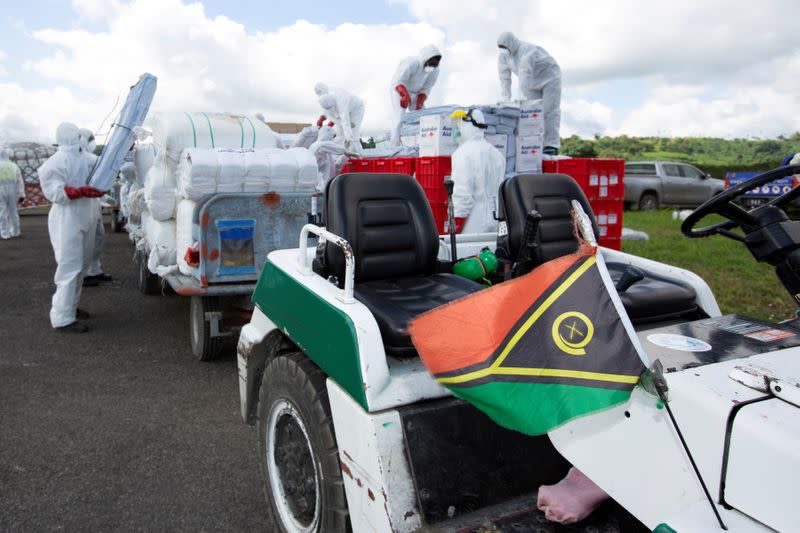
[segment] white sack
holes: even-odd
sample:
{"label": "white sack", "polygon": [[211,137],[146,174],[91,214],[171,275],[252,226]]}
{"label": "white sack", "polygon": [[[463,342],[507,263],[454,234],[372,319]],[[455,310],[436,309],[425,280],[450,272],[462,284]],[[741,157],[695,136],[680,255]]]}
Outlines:
{"label": "white sack", "polygon": [[[147,217],[143,222],[145,236],[151,251],[151,256],[154,252],[157,266],[170,266],[176,264],[176,225],[174,220],[160,221],[156,220],[151,217]],[[157,273],[153,267],[150,272]]]}
{"label": "white sack", "polygon": [[177,202],[175,178],[173,174],[169,172],[163,157],[160,154],[150,169],[145,180],[145,184],[144,188],[147,207],[154,219],[161,221],[170,219],[174,216]]}

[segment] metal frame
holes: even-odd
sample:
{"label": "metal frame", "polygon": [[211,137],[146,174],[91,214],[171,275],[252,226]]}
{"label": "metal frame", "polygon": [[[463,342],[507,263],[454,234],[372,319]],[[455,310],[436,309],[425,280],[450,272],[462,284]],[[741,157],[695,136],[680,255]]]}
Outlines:
{"label": "metal frame", "polygon": [[298,263],[300,272],[306,276],[314,275],[308,260],[307,244],[309,232],[315,235],[322,241],[327,241],[331,242],[340,248],[344,255],[346,264],[345,279],[345,284],[341,295],[336,297],[345,304],[351,304],[355,301],[353,296],[354,290],[354,282],[355,260],[353,251],[351,245],[343,238],[313,224],[306,224],[302,229],[300,233]]}

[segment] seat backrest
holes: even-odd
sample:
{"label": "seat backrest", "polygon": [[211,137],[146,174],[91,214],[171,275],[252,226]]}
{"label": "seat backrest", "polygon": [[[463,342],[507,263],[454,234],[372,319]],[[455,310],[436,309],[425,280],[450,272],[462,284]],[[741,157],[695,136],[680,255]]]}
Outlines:
{"label": "seat backrest", "polygon": [[[355,281],[382,280],[435,273],[438,250],[438,234],[430,206],[422,188],[411,176],[398,174],[353,173],[339,175],[329,182],[326,188],[326,226],[329,231],[346,239],[353,249],[356,263]],[[328,242],[323,250],[325,269],[340,280],[344,280],[345,270],[345,260],[340,248]]]}
{"label": "seat backrest", "polygon": [[498,202],[499,217],[506,223],[507,235],[498,235],[498,248],[508,255],[512,261],[517,257],[525,226],[527,213],[534,209],[538,211],[542,217],[535,240],[537,245],[534,252],[533,263],[537,265],[555,258],[574,252],[578,246],[573,227],[571,202],[576,199],[591,218],[595,236],[599,235],[597,225],[590,205],[583,192],[572,177],[562,174],[527,174],[512,177],[504,181],[500,187]]}

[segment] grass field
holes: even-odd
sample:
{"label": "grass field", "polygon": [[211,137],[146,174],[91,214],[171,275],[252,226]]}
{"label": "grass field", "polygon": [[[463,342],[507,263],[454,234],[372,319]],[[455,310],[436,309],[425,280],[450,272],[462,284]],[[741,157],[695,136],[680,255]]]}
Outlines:
{"label": "grass field", "polygon": [[[735,313],[756,318],[778,321],[794,316],[795,308],[788,294],[778,280],[773,267],[762,263],[757,263],[743,244],[718,235],[702,239],[690,239],[680,234],[680,222],[672,219],[672,212],[667,210],[648,212],[624,212],[624,227],[647,232],[650,237],[650,241],[623,241],[623,248],[625,252],[674,265],[695,272],[709,284],[723,313]],[[710,223],[715,221],[709,218],[702,224]]]}

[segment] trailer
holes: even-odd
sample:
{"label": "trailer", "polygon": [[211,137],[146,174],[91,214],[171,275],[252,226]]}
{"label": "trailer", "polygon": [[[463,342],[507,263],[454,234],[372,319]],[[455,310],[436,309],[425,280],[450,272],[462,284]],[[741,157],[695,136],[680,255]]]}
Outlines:
{"label": "trailer", "polygon": [[[192,214],[192,235],[196,256],[187,269],[169,268],[160,276],[152,272],[148,266],[149,246],[146,241],[137,246],[138,285],[141,292],[148,295],[163,294],[167,287],[176,294],[191,299],[189,316],[191,352],[197,360],[206,361],[216,358],[222,353],[227,339],[235,340],[242,325],[249,320],[253,308],[250,298],[268,254],[273,251],[295,246],[297,235],[305,224],[312,220],[316,198],[314,193],[285,193],[270,192],[264,193],[229,193],[208,195],[198,202]],[[184,249],[176,251],[180,257],[191,252]]]}

